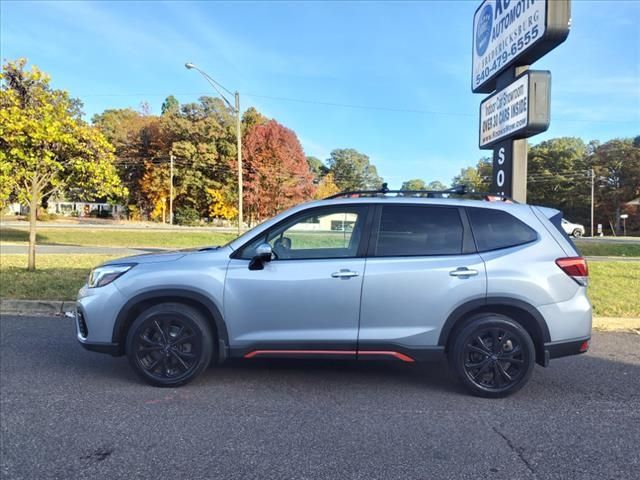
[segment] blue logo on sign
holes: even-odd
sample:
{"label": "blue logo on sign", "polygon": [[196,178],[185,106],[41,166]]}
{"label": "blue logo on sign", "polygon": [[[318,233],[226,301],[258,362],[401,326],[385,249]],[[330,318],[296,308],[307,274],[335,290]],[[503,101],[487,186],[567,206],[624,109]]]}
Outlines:
{"label": "blue logo on sign", "polygon": [[493,11],[491,4],[487,4],[482,10],[479,16],[476,28],[476,36],[475,41],[476,51],[479,56],[484,55],[488,47],[491,35],[493,18]]}

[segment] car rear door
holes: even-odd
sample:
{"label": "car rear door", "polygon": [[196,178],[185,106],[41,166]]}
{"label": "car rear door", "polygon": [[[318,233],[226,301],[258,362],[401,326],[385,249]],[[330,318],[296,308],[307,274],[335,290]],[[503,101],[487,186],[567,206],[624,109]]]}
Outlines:
{"label": "car rear door", "polygon": [[470,300],[486,298],[486,278],[484,262],[476,252],[465,209],[455,206],[408,204],[387,204],[377,206],[368,253],[362,296],[358,349],[360,353],[366,350],[398,351],[412,357],[427,356],[434,351],[441,330],[449,314],[460,305]]}

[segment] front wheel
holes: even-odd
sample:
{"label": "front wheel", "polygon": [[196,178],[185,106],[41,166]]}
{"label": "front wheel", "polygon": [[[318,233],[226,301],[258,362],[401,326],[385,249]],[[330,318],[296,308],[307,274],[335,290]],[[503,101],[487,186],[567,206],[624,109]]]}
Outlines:
{"label": "front wheel", "polygon": [[572,237],[578,238],[582,237],[583,233],[582,230],[578,229],[575,229],[572,234],[574,236]]}
{"label": "front wheel", "polygon": [[214,343],[212,333],[207,321],[199,311],[189,306],[177,303],[163,303],[147,309],[135,320],[128,333],[126,348],[129,362],[136,374],[149,384],[160,387],[176,387],[188,383],[206,369],[213,355]]}
{"label": "front wheel", "polygon": [[506,316],[495,314],[485,314],[470,321],[455,338],[449,357],[453,367],[464,386],[474,395],[495,398],[510,395],[524,386],[531,376],[535,362],[535,348],[530,336],[522,326]]}

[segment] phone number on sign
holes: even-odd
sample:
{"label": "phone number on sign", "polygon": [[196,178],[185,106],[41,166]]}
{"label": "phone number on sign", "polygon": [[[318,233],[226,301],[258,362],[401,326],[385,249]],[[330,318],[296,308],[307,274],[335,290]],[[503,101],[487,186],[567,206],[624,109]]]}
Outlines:
{"label": "phone number on sign", "polygon": [[475,75],[475,84],[479,85],[489,78],[507,64],[524,49],[536,40],[540,35],[538,25],[534,25],[531,29],[520,35],[517,39],[511,40],[516,35],[509,35],[509,39],[502,42],[495,48],[494,52],[486,57],[483,67],[480,72]]}

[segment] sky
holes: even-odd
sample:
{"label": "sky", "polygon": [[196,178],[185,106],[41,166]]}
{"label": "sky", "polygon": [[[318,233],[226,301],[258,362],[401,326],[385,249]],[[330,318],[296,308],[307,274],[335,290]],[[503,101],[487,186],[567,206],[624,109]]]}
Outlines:
{"label": "sky", "polygon": [[[137,108],[146,100],[157,114],[165,97],[173,93],[182,103],[194,101],[201,95],[216,95],[200,75],[183,67],[187,60],[196,64],[228,89],[240,92],[242,110],[252,106],[296,132],[307,154],[326,160],[334,148],[354,148],[366,154],[392,188],[413,177],[450,183],[453,176],[492,152],[478,149],[478,104],[487,95],[471,93],[472,20],[479,1],[369,2],[107,2],[37,2],[1,0],[0,5],[0,55],[3,60],[25,57],[51,75],[53,87],[64,89],[83,101],[86,119],[108,108]],[[532,144],[558,136],[576,136],[588,141],[640,135],[640,1],[572,1],[572,26],[568,39],[530,68],[552,71],[551,120],[550,130],[529,139]]]}

